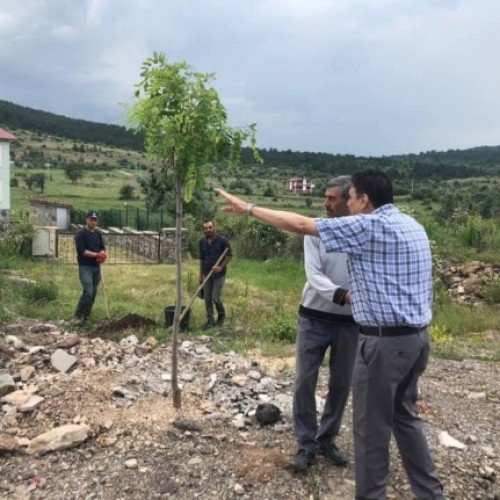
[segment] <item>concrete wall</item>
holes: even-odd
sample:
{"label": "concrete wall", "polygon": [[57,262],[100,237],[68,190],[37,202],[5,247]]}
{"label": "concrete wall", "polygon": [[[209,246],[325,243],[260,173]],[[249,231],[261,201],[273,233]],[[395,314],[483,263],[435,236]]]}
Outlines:
{"label": "concrete wall", "polygon": [[10,142],[1,140],[0,143],[0,231],[4,231],[9,223],[10,217]]}
{"label": "concrete wall", "polygon": [[66,207],[62,207],[55,204],[54,205],[35,202],[31,202],[30,209],[29,222],[34,226],[47,226],[56,227],[61,230],[69,230],[70,213],[70,209]]}

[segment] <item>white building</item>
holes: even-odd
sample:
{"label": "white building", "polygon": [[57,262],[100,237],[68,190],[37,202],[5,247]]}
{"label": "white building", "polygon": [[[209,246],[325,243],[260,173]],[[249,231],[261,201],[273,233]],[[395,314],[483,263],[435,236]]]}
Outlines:
{"label": "white building", "polygon": [[5,230],[9,223],[10,213],[10,142],[16,139],[13,135],[0,128],[0,231]]}

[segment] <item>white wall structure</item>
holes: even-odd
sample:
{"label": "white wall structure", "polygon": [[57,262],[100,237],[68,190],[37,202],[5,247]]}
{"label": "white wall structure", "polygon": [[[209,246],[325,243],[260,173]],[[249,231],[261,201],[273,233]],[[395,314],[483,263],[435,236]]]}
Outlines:
{"label": "white wall structure", "polygon": [[11,134],[0,128],[0,231],[5,230],[9,223],[10,215],[10,142],[16,138]]}

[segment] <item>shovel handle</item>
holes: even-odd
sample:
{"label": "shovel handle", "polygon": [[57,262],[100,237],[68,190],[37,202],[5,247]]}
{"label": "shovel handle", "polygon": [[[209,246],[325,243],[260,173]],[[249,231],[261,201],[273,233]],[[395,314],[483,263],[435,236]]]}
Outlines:
{"label": "shovel handle", "polygon": [[[190,300],[190,301],[187,306],[181,313],[180,317],[180,321],[183,319],[192,304],[206,283],[211,277],[213,273],[213,267],[211,270],[200,285],[198,287],[195,293]],[[222,262],[230,248],[226,248],[221,255],[214,266],[215,267],[219,265]]]}

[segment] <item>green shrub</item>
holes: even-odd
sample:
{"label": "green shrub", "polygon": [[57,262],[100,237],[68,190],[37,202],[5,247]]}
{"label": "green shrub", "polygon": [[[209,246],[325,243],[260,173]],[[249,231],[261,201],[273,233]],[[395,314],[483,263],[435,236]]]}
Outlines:
{"label": "green shrub", "polygon": [[286,317],[281,317],[268,324],[265,330],[265,334],[274,340],[279,341],[291,342],[295,342],[296,335],[297,329],[297,322],[296,318]]}
{"label": "green shrub", "polygon": [[57,285],[49,281],[43,281],[45,282],[36,283],[28,285],[24,290],[24,295],[26,299],[30,302],[34,303],[39,302],[52,302],[56,300],[58,296],[59,291]]}
{"label": "green shrub", "polygon": [[487,281],[485,285],[484,292],[484,297],[485,301],[489,304],[500,304],[500,277],[495,277]]}
{"label": "green shrub", "polygon": [[31,253],[32,241],[34,233],[34,228],[29,224],[21,224],[17,225],[13,225],[8,229],[0,240],[0,268],[4,265],[6,260],[13,257],[22,257],[27,258],[31,257]]}
{"label": "green shrub", "polygon": [[256,221],[252,221],[246,228],[243,234],[240,235],[238,243],[239,256],[243,258],[265,260],[283,255],[288,237],[287,233],[283,231]]}

